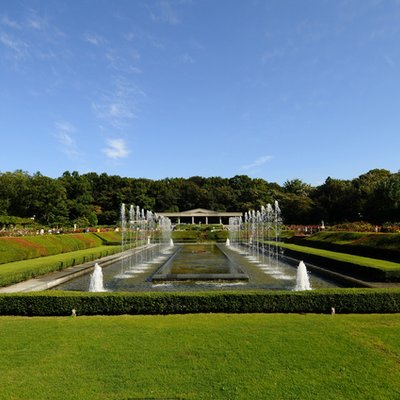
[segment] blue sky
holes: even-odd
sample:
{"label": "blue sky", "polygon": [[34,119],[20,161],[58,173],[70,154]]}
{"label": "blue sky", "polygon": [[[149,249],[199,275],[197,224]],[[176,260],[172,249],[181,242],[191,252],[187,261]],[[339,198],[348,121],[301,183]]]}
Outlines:
{"label": "blue sky", "polygon": [[93,172],[159,179],[167,177],[214,176],[230,177],[243,174],[282,184],[287,180],[297,178],[317,186],[328,177],[351,179],[374,168],[384,168],[396,173],[399,169],[400,131],[400,0],[394,0],[94,0],[0,0],[0,92],[1,172],[20,169],[58,178],[65,171]]}

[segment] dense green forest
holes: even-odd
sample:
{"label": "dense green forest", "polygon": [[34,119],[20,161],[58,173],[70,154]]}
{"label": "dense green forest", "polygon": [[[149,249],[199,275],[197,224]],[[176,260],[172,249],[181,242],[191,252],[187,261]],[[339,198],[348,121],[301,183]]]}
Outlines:
{"label": "dense green forest", "polygon": [[328,177],[322,185],[314,187],[297,179],[286,181],[282,186],[259,178],[253,179],[245,175],[238,175],[231,178],[194,176],[189,178],[167,178],[160,180],[122,177],[113,175],[91,173],[65,172],[60,178],[50,178],[38,172],[32,175],[24,171],[6,172],[0,173],[0,222],[10,217],[34,218],[36,222],[48,226],[70,226],[75,223],[79,226],[111,225],[118,222],[121,202],[132,204],[157,212],[180,211],[196,208],[203,208],[221,211],[246,211],[250,209],[259,209],[262,205],[279,200],[285,224],[320,224],[322,219],[328,224],[362,220],[377,224],[400,221],[400,172],[395,173],[382,169],[375,169],[351,180],[341,180]]}

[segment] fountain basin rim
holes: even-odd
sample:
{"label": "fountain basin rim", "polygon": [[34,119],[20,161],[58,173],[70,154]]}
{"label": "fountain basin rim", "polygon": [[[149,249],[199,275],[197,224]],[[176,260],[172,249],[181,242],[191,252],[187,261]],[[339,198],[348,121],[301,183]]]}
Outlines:
{"label": "fountain basin rim", "polygon": [[216,281],[221,282],[244,281],[249,281],[249,276],[243,273],[241,274],[234,274],[230,273],[228,274],[158,274],[154,276],[151,281],[155,283],[173,281],[183,281],[181,282],[190,281]]}

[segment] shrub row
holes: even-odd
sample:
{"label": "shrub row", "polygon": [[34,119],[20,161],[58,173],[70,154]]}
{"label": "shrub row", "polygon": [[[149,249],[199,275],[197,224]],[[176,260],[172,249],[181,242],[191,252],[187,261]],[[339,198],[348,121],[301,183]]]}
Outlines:
{"label": "shrub row", "polygon": [[384,223],[381,228],[381,232],[396,233],[400,233],[400,222],[396,222],[394,223],[386,222],[388,223]]}
{"label": "shrub row", "polygon": [[362,221],[356,222],[351,222],[339,224],[333,226],[329,228],[329,230],[338,231],[366,232],[376,232],[377,228],[378,228],[380,232],[395,233],[400,233],[400,222],[386,222],[380,227],[374,224]]}
{"label": "shrub row", "polygon": [[[350,276],[359,279],[367,281],[388,282],[400,282],[400,269],[390,269],[382,267],[382,263],[389,263],[389,261],[382,260],[376,259],[378,260],[369,259],[376,262],[375,266],[362,265],[355,262],[347,261],[321,255],[311,253],[312,249],[308,250],[306,247],[304,251],[297,251],[293,249],[284,247],[283,252],[285,256],[291,257],[323,268],[327,270]],[[350,259],[359,257],[358,256],[349,255]],[[335,253],[340,255],[343,253]]]}
{"label": "shrub row", "polygon": [[375,230],[376,225],[371,225],[373,224],[363,221],[358,221],[356,222],[349,222],[335,225],[329,228],[330,230],[339,231],[361,232],[374,232]]}
{"label": "shrub row", "polygon": [[172,239],[177,242],[204,242],[209,241],[224,242],[228,237],[229,233],[227,230],[215,229],[216,230],[210,229],[187,229],[183,230],[176,230],[172,232]]}
{"label": "shrub row", "polygon": [[120,246],[102,246],[98,248],[89,249],[38,259],[29,260],[17,262],[0,266],[0,287],[6,286],[21,282],[45,274],[56,271],[60,271],[68,267],[81,264],[99,259],[103,257],[118,253],[120,250]]}
{"label": "shrub row", "polygon": [[121,232],[117,231],[107,231],[105,232],[95,232],[94,234],[101,239],[104,245],[116,245],[121,244],[121,238],[122,240]]}
{"label": "shrub row", "polygon": [[91,248],[98,247],[103,244],[102,240],[94,234],[88,233],[82,234],[70,234],[29,236],[19,237],[6,237],[0,238],[0,264],[17,261],[52,255]]}
{"label": "shrub row", "polygon": [[400,289],[327,289],[313,291],[296,292],[280,291],[236,292],[169,293],[94,293],[72,292],[46,292],[22,294],[6,294],[0,295],[0,315],[43,316],[64,316],[71,315],[72,309],[76,310],[77,315],[115,315],[126,314],[141,315],[203,313],[330,313],[333,306],[337,313],[400,313]]}
{"label": "shrub row", "polygon": [[320,232],[308,238],[293,237],[288,242],[300,245],[321,249],[338,252],[391,261],[396,262],[400,262],[400,234],[373,234],[342,232]]}

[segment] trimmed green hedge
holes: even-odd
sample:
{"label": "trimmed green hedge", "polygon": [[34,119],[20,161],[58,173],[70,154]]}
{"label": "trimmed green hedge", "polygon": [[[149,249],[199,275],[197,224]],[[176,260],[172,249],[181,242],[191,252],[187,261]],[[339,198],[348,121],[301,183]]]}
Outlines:
{"label": "trimmed green hedge", "polygon": [[220,242],[225,242],[229,235],[229,233],[227,230],[221,229],[219,225],[215,226],[211,225],[180,225],[178,229],[174,230],[171,235],[172,239],[176,242],[184,243],[205,242],[209,241]]}
{"label": "trimmed green hedge", "polygon": [[288,240],[288,242],[300,245],[338,252],[385,260],[396,262],[400,262],[400,234],[392,233],[371,233],[349,232],[338,232],[327,231],[323,232],[319,232],[309,237],[304,238],[300,237],[294,237]]}
{"label": "trimmed green hedge", "polygon": [[121,244],[122,237],[121,232],[117,231],[108,231],[106,232],[94,232],[93,234],[100,238],[103,242],[104,245],[116,245]]}
{"label": "trimmed green hedge", "polygon": [[323,267],[324,269],[355,277],[356,278],[368,281],[395,282],[400,282],[400,263],[396,263],[384,260],[370,258],[339,252],[334,252],[329,250],[321,249],[282,242],[265,242],[273,246],[280,246],[284,251],[284,255],[290,257],[312,264]]}
{"label": "trimmed green hedge", "polygon": [[286,291],[223,292],[181,293],[95,293],[73,292],[47,292],[19,294],[0,294],[0,315],[43,316],[63,316],[71,315],[72,308],[76,310],[77,315],[164,314],[209,313],[330,313],[333,306],[337,313],[400,313],[400,289],[326,289],[300,292]]}
{"label": "trimmed green hedge", "polygon": [[88,249],[45,257],[13,262],[0,265],[0,287],[13,284],[55,271],[62,270],[68,267],[81,264],[120,252],[120,246],[101,246],[92,249]]}

